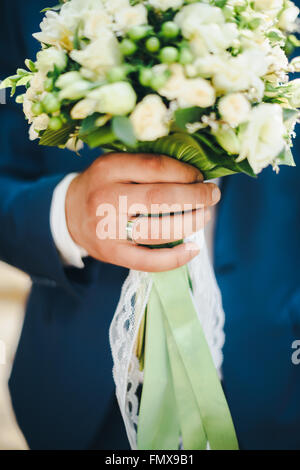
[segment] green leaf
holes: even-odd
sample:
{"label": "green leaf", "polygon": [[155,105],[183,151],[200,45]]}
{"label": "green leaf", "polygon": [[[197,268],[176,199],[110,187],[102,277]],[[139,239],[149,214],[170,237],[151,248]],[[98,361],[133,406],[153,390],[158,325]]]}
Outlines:
{"label": "green leaf", "polygon": [[162,154],[172,157],[195,166],[202,171],[210,170],[216,167],[216,164],[211,162],[208,158],[201,145],[190,135],[183,133],[175,133],[162,138],[154,142],[148,142],[142,143],[137,147],[141,151]]}
{"label": "green leaf", "polygon": [[178,127],[183,130],[186,130],[186,124],[195,122],[199,121],[204,113],[205,109],[198,107],[191,107],[189,108],[185,108],[177,110],[174,115],[175,117],[175,122]]}
{"label": "green leaf", "polygon": [[68,140],[69,140],[70,136],[74,131],[75,129],[74,125],[68,125],[70,124],[66,125],[58,131],[46,130],[43,134],[39,142],[39,145],[50,146],[60,146],[65,145]]}
{"label": "green leaf", "polygon": [[135,138],[133,127],[128,117],[122,116],[115,116],[112,120],[112,129],[114,133],[118,139],[119,140],[130,147],[135,147],[137,143],[136,136]]}
{"label": "green leaf", "polygon": [[90,148],[94,148],[104,146],[108,144],[112,143],[116,140],[116,136],[112,130],[111,125],[107,125],[107,126],[99,128],[93,132],[86,135],[86,136],[80,138],[86,143],[87,143]]}
{"label": "green leaf", "polygon": [[59,4],[51,7],[46,7],[39,12],[42,13],[49,11],[59,11],[61,9],[62,5],[63,4]]}
{"label": "green leaf", "polygon": [[93,114],[89,116],[83,120],[79,131],[79,138],[82,139],[86,138],[88,134],[93,132],[97,130],[98,128],[97,124],[96,123],[98,119],[98,118],[102,116],[100,113],[93,113]]}

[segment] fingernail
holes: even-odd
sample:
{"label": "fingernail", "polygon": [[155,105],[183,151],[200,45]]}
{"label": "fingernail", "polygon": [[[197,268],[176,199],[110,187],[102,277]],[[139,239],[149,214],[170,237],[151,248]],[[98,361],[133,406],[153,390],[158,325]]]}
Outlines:
{"label": "fingernail", "polygon": [[200,172],[199,175],[197,177],[197,182],[203,182],[203,176]]}
{"label": "fingernail", "polygon": [[188,251],[200,251],[200,248],[198,244],[191,242],[189,242],[185,244],[185,249]]}
{"label": "fingernail", "polygon": [[219,188],[215,187],[212,193],[212,198],[213,202],[217,203],[220,199],[221,193],[219,189]]}

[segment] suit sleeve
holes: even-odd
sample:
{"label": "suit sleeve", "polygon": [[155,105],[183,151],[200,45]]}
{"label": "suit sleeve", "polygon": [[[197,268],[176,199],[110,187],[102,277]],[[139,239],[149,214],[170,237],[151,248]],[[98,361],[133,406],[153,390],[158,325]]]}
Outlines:
{"label": "suit sleeve", "polygon": [[[72,292],[76,291],[84,278],[85,274],[81,274],[82,279],[70,269],[65,269],[62,263],[51,234],[50,223],[50,209],[54,189],[70,170],[63,171],[48,175],[44,166],[43,149],[36,144],[32,144],[28,138],[28,127],[23,115],[21,107],[8,98],[6,92],[7,104],[0,104],[0,259],[28,273],[34,281],[50,285],[57,285]],[[0,20],[0,37],[7,31],[11,43],[10,54],[2,50],[5,42],[1,40],[0,53],[0,80],[13,72],[20,63],[20,57],[27,52],[18,49],[14,38],[10,35],[8,30],[14,30],[14,24],[7,25],[7,19],[4,13]]]}

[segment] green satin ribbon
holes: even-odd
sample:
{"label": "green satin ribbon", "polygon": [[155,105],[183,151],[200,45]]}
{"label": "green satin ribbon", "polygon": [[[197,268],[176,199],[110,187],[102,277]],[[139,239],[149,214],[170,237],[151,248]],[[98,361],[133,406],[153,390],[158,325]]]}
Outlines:
{"label": "green satin ribbon", "polygon": [[139,413],[138,438],[138,448],[157,450],[178,449],[179,434],[182,438],[183,444],[185,450],[205,449],[208,442],[211,450],[238,450],[238,444],[234,427],[228,406],[196,311],[191,296],[187,268],[183,267],[170,272],[153,274],[153,286],[147,309],[144,382]]}

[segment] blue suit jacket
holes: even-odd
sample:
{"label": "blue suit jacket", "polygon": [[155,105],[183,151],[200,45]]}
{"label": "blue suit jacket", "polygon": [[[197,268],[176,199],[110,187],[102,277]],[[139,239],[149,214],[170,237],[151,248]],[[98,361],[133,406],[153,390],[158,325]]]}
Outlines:
{"label": "blue suit jacket", "polygon": [[[21,109],[10,100],[6,106],[0,106],[0,255],[1,259],[29,273],[33,281],[33,288],[28,302],[25,322],[10,382],[10,389],[18,421],[31,447],[37,449],[83,449],[89,446],[103,420],[114,390],[111,371],[112,363],[108,340],[108,330],[127,270],[88,259],[85,270],[64,269],[52,240],[49,224],[49,212],[53,190],[62,177],[71,171],[81,171],[90,164],[97,154],[90,152],[79,158],[70,152],[41,147],[28,141],[27,128]],[[299,191],[300,165],[296,168],[283,168],[278,176],[268,169],[256,180],[240,175],[225,178],[223,185],[223,197],[219,207],[215,244],[215,269],[222,292],[226,316],[224,358],[224,386],[242,449],[300,449],[300,366],[292,365],[292,341],[300,338],[300,244],[300,196]],[[22,66],[24,57],[32,57],[38,46],[31,37],[41,18],[38,10],[47,5],[47,1],[16,1],[14,9],[8,0],[2,0],[0,37],[1,77],[14,72],[17,65]],[[297,141],[294,151],[297,160],[300,142]]]}

